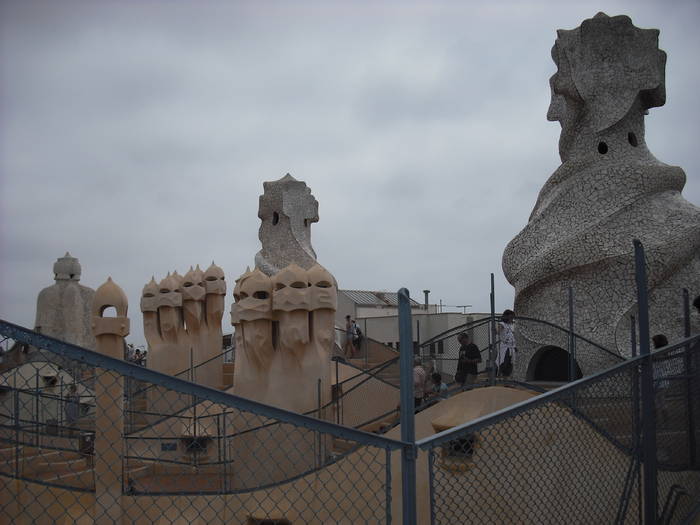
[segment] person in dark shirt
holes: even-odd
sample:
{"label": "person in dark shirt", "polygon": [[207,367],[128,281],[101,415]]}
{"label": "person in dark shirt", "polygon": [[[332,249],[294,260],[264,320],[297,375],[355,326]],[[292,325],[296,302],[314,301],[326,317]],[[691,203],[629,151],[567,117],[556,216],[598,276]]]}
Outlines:
{"label": "person in dark shirt", "polygon": [[459,334],[458,339],[460,346],[458,359],[457,370],[455,377],[456,382],[460,383],[463,389],[469,388],[475,383],[478,372],[478,363],[482,362],[480,352],[477,346],[470,341],[470,336],[465,332]]}

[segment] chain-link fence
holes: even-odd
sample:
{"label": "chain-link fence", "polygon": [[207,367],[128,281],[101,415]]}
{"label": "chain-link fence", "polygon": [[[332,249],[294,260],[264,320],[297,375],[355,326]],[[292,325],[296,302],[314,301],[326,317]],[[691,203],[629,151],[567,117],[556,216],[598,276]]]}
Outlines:
{"label": "chain-link fence", "polygon": [[[645,469],[658,480],[656,495],[661,523],[679,523],[700,500],[699,428],[700,335],[659,351],[650,358],[639,357],[600,373],[520,404],[504,412],[488,416],[419,442],[418,446],[428,452],[430,488],[431,524],[449,524],[468,521],[487,523],[641,523],[643,501],[641,477]],[[645,397],[640,386],[644,372],[653,375],[653,395]],[[651,436],[642,432],[642,414],[657,420]],[[644,438],[649,445],[655,439],[654,462],[643,455]]]}
{"label": "chain-link fence", "polygon": [[[392,491],[391,452],[402,447],[400,442],[332,423],[332,407],[324,407],[312,417],[291,413],[165,375],[2,323],[2,331],[82,365],[92,371],[88,382],[53,364],[29,363],[0,376],[0,523],[74,523],[86,518],[96,523],[178,523],[200,521],[206,523],[390,523]],[[133,381],[146,388],[134,399]]]}

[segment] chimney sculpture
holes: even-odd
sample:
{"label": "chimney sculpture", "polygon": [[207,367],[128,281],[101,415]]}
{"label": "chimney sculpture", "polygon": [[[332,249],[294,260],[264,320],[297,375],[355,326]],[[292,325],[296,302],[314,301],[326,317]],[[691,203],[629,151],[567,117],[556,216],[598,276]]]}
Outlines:
{"label": "chimney sculpture", "polygon": [[[94,522],[118,524],[122,524],[122,467],[123,411],[124,387],[123,378],[119,373],[102,369],[95,369],[95,427],[96,431],[94,449],[95,495]],[[92,310],[93,316],[92,327],[97,343],[97,352],[116,359],[123,359],[124,337],[129,334],[130,324],[127,316],[128,304],[127,298],[122,289],[112,281],[111,277],[96,290]],[[116,310],[116,317],[104,317],[105,310],[113,306]]]}
{"label": "chimney sculpture", "polygon": [[[543,186],[526,227],[508,245],[503,256],[503,272],[516,291],[515,314],[546,320],[564,326],[568,325],[567,291],[570,285],[575,293],[575,331],[621,355],[629,355],[630,316],[636,315],[636,291],[634,278],[633,239],[638,237],[646,248],[651,326],[651,333],[665,333],[669,338],[682,336],[681,290],[688,287],[692,297],[700,293],[700,209],[684,199],[681,193],[687,179],[682,169],[659,162],[645,145],[644,118],[649,109],[665,104],[665,53],[658,48],[658,29],[637,29],[628,17],[599,14],[572,30],[560,30],[551,55],[558,68],[550,80],[552,97],[547,119],[561,122],[559,148],[562,164]],[[518,326],[516,374],[522,377],[539,348],[550,343],[534,324]],[[599,363],[601,352],[580,343],[579,362],[584,374],[610,363]]]}

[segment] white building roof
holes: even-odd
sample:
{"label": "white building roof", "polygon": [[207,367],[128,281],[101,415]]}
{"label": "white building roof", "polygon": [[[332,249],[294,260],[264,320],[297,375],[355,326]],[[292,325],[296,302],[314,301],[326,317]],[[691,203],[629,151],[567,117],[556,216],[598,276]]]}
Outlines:
{"label": "white building roof", "polygon": [[[357,305],[360,306],[373,306],[380,307],[385,306],[398,307],[398,294],[394,292],[370,291],[364,290],[338,290],[342,293]],[[420,303],[419,303],[410,298],[411,307],[419,307]]]}

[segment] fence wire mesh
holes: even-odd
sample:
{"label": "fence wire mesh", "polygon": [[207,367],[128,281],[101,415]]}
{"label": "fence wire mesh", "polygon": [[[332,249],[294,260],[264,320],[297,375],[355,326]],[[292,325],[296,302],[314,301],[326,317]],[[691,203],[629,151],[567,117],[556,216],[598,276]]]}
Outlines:
{"label": "fence wire mesh", "polygon": [[700,392],[699,345],[697,336],[694,345],[672,347],[655,353],[649,361],[654,379],[654,398],[649,409],[644,413],[640,385],[641,357],[497,415],[487,417],[421,443],[420,447],[428,451],[432,524],[450,524],[464,521],[490,523],[641,523],[643,501],[641,479],[645,466],[642,460],[642,417],[656,416],[657,499],[659,523],[681,523],[700,500],[700,471],[698,461],[698,431]]}
{"label": "fence wire mesh", "polygon": [[[401,443],[332,424],[332,406],[324,407],[313,418],[286,412],[172,378],[123,362],[112,369],[109,358],[72,346],[72,356],[80,355],[82,374],[74,377],[62,366],[71,359],[63,356],[60,364],[34,361],[0,374],[0,523],[71,523],[88,518],[96,523],[180,523],[197,521],[205,523],[389,523],[391,514],[391,451],[401,447]],[[93,359],[98,365],[84,366]]]}
{"label": "fence wire mesh", "polygon": [[[0,523],[74,523],[86,518],[96,523],[178,523],[187,522],[260,524],[323,523],[389,523],[398,516],[396,483],[401,471],[397,450],[415,446],[348,427],[381,433],[396,422],[399,389],[381,378],[397,363],[388,358],[366,369],[350,362],[334,362],[348,377],[336,372],[336,397],[307,416],[289,413],[170,377],[25,331],[33,345],[42,340],[50,342],[29,360],[0,372]],[[656,352],[647,358],[635,358],[596,375],[416,443],[420,450],[416,499],[430,503],[422,523],[641,523],[645,499],[643,478],[646,468],[655,471],[658,523],[682,523],[696,509],[700,495],[700,335]],[[645,463],[643,421],[654,418],[655,465]],[[643,395],[642,376],[652,379],[652,396]],[[418,428],[428,429],[432,420],[423,418]]]}

